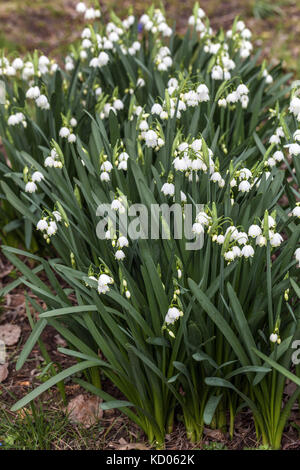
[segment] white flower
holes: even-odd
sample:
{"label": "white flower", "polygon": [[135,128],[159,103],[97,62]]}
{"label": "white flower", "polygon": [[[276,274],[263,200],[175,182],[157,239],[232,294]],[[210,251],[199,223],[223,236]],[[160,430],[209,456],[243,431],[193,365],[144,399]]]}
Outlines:
{"label": "white flower", "polygon": [[196,139],[192,142],[191,147],[194,152],[199,152],[202,148],[202,140],[200,139]]}
{"label": "white flower", "polygon": [[23,60],[21,58],[17,58],[15,59],[14,59],[12,63],[12,67],[16,70],[22,69],[24,65]]}
{"label": "white flower", "polygon": [[199,212],[196,217],[196,221],[201,224],[206,226],[209,225],[210,221],[211,221],[211,217],[206,214],[206,213],[202,211],[203,212]]}
{"label": "white flower", "polygon": [[173,161],[174,168],[178,171],[186,171],[188,168],[187,162],[185,158],[182,158],[176,157]]}
{"label": "white flower", "polygon": [[229,94],[228,95],[226,99],[227,102],[230,103],[236,103],[239,99],[239,94],[235,91],[234,91]]}
{"label": "white flower", "polygon": [[298,267],[300,267],[300,247],[298,248],[297,248],[294,254],[295,257],[298,262]]}
{"label": "white flower", "polygon": [[53,211],[52,215],[55,217],[56,221],[60,222],[62,219],[61,215],[59,211]]}
{"label": "white flower", "polygon": [[272,333],[270,336],[270,340],[272,343],[276,343],[278,339],[278,335],[276,333]]}
{"label": "white flower", "polygon": [[273,217],[272,216],[268,216],[268,227],[271,228],[275,227],[276,223]]}
{"label": "white flower", "polygon": [[[24,125],[25,119],[25,118],[24,114],[20,112],[10,116],[7,123],[12,126],[20,124],[22,121]],[[24,126],[25,128],[25,125]]]}
{"label": "white flower", "polygon": [[9,116],[9,117],[7,122],[9,126],[13,126],[19,124],[19,120],[17,119],[16,115],[13,115]]}
{"label": "white flower", "polygon": [[84,29],[81,34],[81,37],[82,39],[87,38],[91,38],[91,32],[89,28],[84,28]]}
{"label": "white flower", "polygon": [[270,243],[272,247],[279,247],[283,240],[282,236],[278,233],[274,233],[270,238]]}
{"label": "white flower", "polygon": [[165,318],[165,323],[168,324],[174,324],[174,323],[179,317],[183,315],[183,314],[178,308],[174,307],[170,307],[168,310],[168,311]]}
{"label": "white flower", "polygon": [[218,106],[221,107],[226,108],[227,104],[227,100],[224,98],[222,98],[218,100]]}
{"label": "white flower", "polygon": [[34,86],[34,87],[29,88],[26,93],[26,98],[31,99],[37,99],[40,95],[40,90],[38,86]]}
{"label": "white flower", "polygon": [[269,140],[270,145],[271,144],[276,143],[274,144],[279,144],[280,142],[280,137],[275,134],[271,136]]}
{"label": "white flower", "polygon": [[47,229],[47,233],[49,236],[54,235],[57,231],[57,225],[55,221],[51,221],[49,224],[48,228]]}
{"label": "white flower", "polygon": [[124,161],[119,162],[118,166],[118,170],[122,170],[127,171],[127,161],[123,160]]}
{"label": "white flower", "polygon": [[267,84],[269,84],[273,83],[273,77],[269,74],[267,74],[265,79]]}
{"label": "white flower", "polygon": [[43,56],[40,56],[39,61],[38,61],[40,66],[43,66],[41,67],[49,65],[50,61],[49,61],[48,57],[45,56],[45,55],[41,55]]}
{"label": "white flower", "polygon": [[79,13],[85,13],[85,12],[87,8],[84,2],[79,2],[76,6],[76,11]]}
{"label": "white flower", "polygon": [[145,142],[147,147],[153,148],[157,146],[158,142],[158,137],[155,131],[151,130],[148,130],[145,134],[144,139],[145,137]]}
{"label": "white flower", "polygon": [[234,252],[234,256],[235,258],[240,257],[242,256],[242,252],[240,248],[237,246],[233,246],[232,249],[233,254]]}
{"label": "white flower", "polygon": [[283,152],[278,150],[279,151],[277,151],[273,154],[273,158],[278,162],[282,161],[283,159],[284,161],[284,156]]}
{"label": "white flower", "polygon": [[65,67],[66,71],[70,71],[74,69],[74,65],[73,61],[67,61]]}
{"label": "white flower", "polygon": [[37,189],[37,185],[32,181],[28,182],[25,186],[25,192],[32,193],[34,193]]}
{"label": "white flower", "polygon": [[247,168],[243,168],[240,170],[239,177],[242,179],[248,179],[252,176],[252,172]]}
{"label": "white flower", "polygon": [[48,224],[46,220],[44,219],[40,219],[42,220],[39,220],[36,227],[38,231],[39,230],[42,231],[47,230],[48,226]]}
{"label": "white flower", "polygon": [[249,97],[246,95],[242,95],[240,99],[241,105],[242,103],[242,108],[246,109],[248,105],[249,101]]}
{"label": "white flower", "polygon": [[169,88],[170,87],[174,87],[172,88],[176,89],[178,88],[178,80],[175,78],[170,78],[167,84]]}
{"label": "white flower", "polygon": [[111,209],[115,211],[119,211],[121,214],[125,212],[125,208],[124,207],[119,199],[116,199],[112,201],[111,205]]}
{"label": "white flower", "polygon": [[110,230],[107,230],[105,234],[105,239],[107,240],[111,239],[111,235]]}
{"label": "white flower", "polygon": [[266,238],[262,235],[259,235],[256,239],[256,245],[260,246],[261,247],[266,246],[267,242]]}
{"label": "white flower", "polygon": [[259,236],[262,232],[261,228],[257,225],[251,225],[249,228],[248,233],[249,237],[255,238]]}
{"label": "white flower", "polygon": [[225,235],[226,237],[229,232],[230,232],[231,236],[230,235],[230,240],[236,240],[238,236],[239,233],[236,227],[234,226],[229,226],[226,230]]}
{"label": "white flower", "polygon": [[100,176],[100,180],[104,182],[109,182],[110,180],[110,176],[108,172],[105,171],[101,173]]}
{"label": "white flower", "polygon": [[76,127],[77,125],[77,121],[74,117],[70,119],[70,123],[71,127]]}
{"label": "white flower", "polygon": [[104,171],[109,172],[111,171],[113,167],[110,161],[107,160],[103,162],[101,166],[101,170]]}
{"label": "white flower", "polygon": [[104,286],[102,285],[112,284],[113,282],[113,281],[112,277],[111,277],[106,274],[101,274],[98,280],[98,284]]}
{"label": "white flower", "polygon": [[33,173],[31,178],[33,182],[39,182],[43,180],[44,179],[44,175],[41,172],[37,171]]}
{"label": "white flower", "polygon": [[249,192],[251,188],[251,184],[248,181],[244,180],[239,184],[239,187],[238,187],[241,192]]}
{"label": "white flower", "polygon": [[174,196],[175,192],[175,188],[174,184],[170,183],[164,183],[164,184],[161,189],[162,193],[167,196],[167,195],[172,196]]}
{"label": "white flower", "polygon": [[204,102],[209,101],[209,91],[208,87],[204,84],[200,84],[197,88],[198,98],[200,102]]}
{"label": "white flower", "polygon": [[109,61],[109,55],[106,53],[102,51],[99,55],[98,58],[99,67],[106,66]]}
{"label": "white flower", "polygon": [[126,247],[128,247],[129,243],[128,239],[124,236],[120,236],[122,237],[119,237],[118,242],[117,242],[119,247],[121,248]]}
{"label": "white flower", "polygon": [[116,99],[115,101],[114,99],[113,106],[116,110],[122,110],[124,108],[124,104],[123,103],[120,99]]}
{"label": "white flower", "polygon": [[42,109],[47,110],[50,108],[50,105],[46,96],[42,94],[35,101],[37,106]]}
{"label": "white flower", "polygon": [[249,90],[247,86],[243,84],[241,84],[237,87],[236,92],[237,92],[239,96],[246,95],[249,93]]}
{"label": "white flower", "polygon": [[276,131],[276,135],[280,137],[284,137],[285,136],[284,133],[282,126],[281,126],[277,128]]}
{"label": "white flower", "polygon": [[292,214],[295,218],[296,217],[300,218],[300,206],[298,205],[299,206],[294,206],[296,207],[292,210]]}
{"label": "white flower", "polygon": [[218,235],[216,241],[218,244],[222,245],[224,243],[225,239],[224,235]]}
{"label": "white flower", "polygon": [[106,294],[110,289],[108,285],[107,284],[103,285],[99,285],[98,283],[98,289],[97,289],[99,294]]}
{"label": "white flower", "polygon": [[123,260],[125,257],[125,253],[120,249],[116,251],[115,255],[115,259],[117,259],[119,261]]}
{"label": "white flower", "polygon": [[248,241],[248,235],[244,232],[239,232],[237,237],[236,238],[236,242],[237,240],[238,244],[242,245],[246,245],[246,244]]}
{"label": "white flower", "polygon": [[215,182],[219,182],[222,178],[221,174],[217,172],[216,172],[212,174],[210,180],[211,178],[211,181]]}
{"label": "white flower", "polygon": [[68,137],[68,142],[70,143],[74,143],[76,142],[76,138],[75,134],[71,133]]}
{"label": "white flower", "polygon": [[199,97],[197,93],[194,91],[192,90],[184,94],[184,98],[186,102],[187,105],[193,107],[197,106],[199,103]]}
{"label": "white flower", "polygon": [[119,156],[119,158],[118,156],[119,161],[127,161],[129,157],[129,156],[126,152],[122,152]]}
{"label": "white flower", "polygon": [[212,72],[211,75],[213,80],[222,80],[223,78],[223,69],[218,65],[217,65],[212,68]]}
{"label": "white flower", "polygon": [[96,57],[95,57],[91,59],[89,63],[89,66],[93,68],[95,68],[99,67],[99,59]]}
{"label": "white flower", "polygon": [[300,154],[300,145],[297,143],[294,143],[290,144],[284,146],[287,147],[289,149],[289,153],[296,156]]}
{"label": "white flower", "polygon": [[225,252],[224,257],[226,261],[230,262],[234,260],[235,259],[235,255],[233,251],[231,250],[227,252]]}
{"label": "white flower", "polygon": [[145,85],[145,80],[141,77],[139,77],[136,83],[137,87],[140,88],[144,87]]}
{"label": "white flower", "polygon": [[45,159],[44,164],[44,166],[47,167],[53,167],[55,162],[54,158],[50,156],[49,156]]}
{"label": "white flower", "polygon": [[11,66],[7,66],[6,71],[6,75],[9,76],[15,76],[16,74],[16,70],[15,68]]}
{"label": "white flower", "polygon": [[63,138],[67,138],[70,134],[70,130],[66,127],[62,127],[59,132],[59,136]]}
{"label": "white flower", "polygon": [[196,234],[197,235],[203,234],[204,232],[204,230],[203,225],[197,222],[193,224],[192,228],[192,232]]}
{"label": "white flower", "polygon": [[164,120],[168,119],[168,115],[167,111],[163,111],[160,113],[160,117],[163,121]]}
{"label": "white flower", "polygon": [[254,253],[254,250],[252,246],[250,245],[246,245],[242,248],[241,252],[243,257],[244,256],[246,258],[253,257]]}
{"label": "white flower", "polygon": [[298,97],[294,97],[291,101],[290,103],[289,110],[299,121],[300,113],[300,100]]}
{"label": "white flower", "polygon": [[293,135],[293,139],[297,141],[300,141],[300,129],[297,129]]}
{"label": "white flower", "polygon": [[101,274],[98,280],[98,293],[101,294],[105,294],[110,290],[109,285],[109,284],[113,284],[113,282],[114,282],[112,278],[106,274]]}
{"label": "white flower", "polygon": [[142,120],[139,125],[139,129],[143,132],[147,131],[149,128],[149,126],[146,120]]}
{"label": "white flower", "polygon": [[180,194],[181,202],[185,202],[187,201],[187,197],[185,193],[182,191],[180,191]]}
{"label": "white flower", "polygon": [[151,114],[155,114],[160,115],[160,114],[163,110],[162,106],[160,104],[156,103],[152,106],[151,110]]}

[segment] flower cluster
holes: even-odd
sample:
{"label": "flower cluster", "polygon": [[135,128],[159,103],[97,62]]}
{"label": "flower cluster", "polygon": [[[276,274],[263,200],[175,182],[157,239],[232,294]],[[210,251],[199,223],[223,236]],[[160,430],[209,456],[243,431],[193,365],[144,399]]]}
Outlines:
{"label": "flower cluster", "polygon": [[23,172],[26,184],[25,185],[25,192],[32,193],[36,192],[38,188],[36,184],[38,182],[42,182],[40,181],[44,180],[44,176],[41,172],[37,171],[34,172],[30,175],[27,167],[25,167]]}
{"label": "flower cluster", "polygon": [[61,215],[59,211],[53,211],[52,213],[43,217],[38,222],[36,228],[43,233],[43,236],[47,243],[50,243],[50,237],[55,235],[56,234],[58,229],[57,222],[60,222],[62,219]]}

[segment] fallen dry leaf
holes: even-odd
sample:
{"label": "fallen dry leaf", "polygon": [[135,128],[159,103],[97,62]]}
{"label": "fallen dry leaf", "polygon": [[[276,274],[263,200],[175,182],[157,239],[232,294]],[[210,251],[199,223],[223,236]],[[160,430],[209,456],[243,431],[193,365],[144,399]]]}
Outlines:
{"label": "fallen dry leaf", "polygon": [[218,441],[223,441],[225,436],[224,435],[221,430],[215,429],[216,430],[212,429],[204,428],[204,433],[206,436]]}
{"label": "fallen dry leaf", "polygon": [[32,411],[30,409],[22,408],[21,409],[17,411],[18,417],[23,420],[24,419],[29,415],[32,415]]}
{"label": "fallen dry leaf", "polygon": [[54,336],[56,342],[58,346],[65,347],[67,346],[67,342],[58,334]]}
{"label": "fallen dry leaf", "polygon": [[28,381],[21,381],[16,383],[18,384],[16,385],[20,386],[24,386],[28,387],[30,386],[30,382]]}
{"label": "fallen dry leaf", "polygon": [[149,450],[149,447],[142,443],[128,443],[124,438],[120,438],[119,440],[119,444],[121,445],[114,444],[116,445],[111,445],[114,449],[121,450]]}
{"label": "fallen dry leaf", "polygon": [[17,343],[20,337],[21,332],[21,328],[17,325],[7,323],[3,325],[0,325],[0,340],[4,341],[4,342],[8,347]]}
{"label": "fallen dry leaf", "polygon": [[0,383],[4,381],[8,376],[8,364],[0,364]]}
{"label": "fallen dry leaf", "polygon": [[145,446],[147,445],[136,443],[127,443],[123,445],[115,446],[116,451],[117,450],[149,450],[149,447]]}
{"label": "fallen dry leaf", "polygon": [[97,397],[90,397],[81,393],[70,401],[67,407],[67,412],[69,416],[70,421],[75,423],[79,423],[88,428],[95,424],[103,415],[103,411],[100,407],[101,399]]}

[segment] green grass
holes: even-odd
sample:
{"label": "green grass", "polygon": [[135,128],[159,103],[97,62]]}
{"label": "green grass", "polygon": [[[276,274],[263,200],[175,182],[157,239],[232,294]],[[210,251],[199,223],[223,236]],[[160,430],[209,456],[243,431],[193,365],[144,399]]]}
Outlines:
{"label": "green grass", "polygon": [[30,407],[21,410],[17,413],[13,413],[9,411],[9,407],[0,409],[0,445],[2,450],[64,450],[73,449],[75,450],[94,449],[96,441],[100,449],[104,441],[98,438],[101,431],[100,423],[87,430],[83,426],[71,424],[67,416],[62,409],[57,409],[52,406],[48,408],[44,406],[40,403],[36,404],[32,403]]}

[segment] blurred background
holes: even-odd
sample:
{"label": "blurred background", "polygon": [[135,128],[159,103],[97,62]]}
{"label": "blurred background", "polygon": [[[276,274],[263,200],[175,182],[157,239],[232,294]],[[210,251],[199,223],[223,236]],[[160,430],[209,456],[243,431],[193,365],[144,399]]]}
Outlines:
{"label": "blurred background", "polygon": [[[263,47],[264,53],[270,62],[283,61],[284,66],[294,71],[295,75],[300,75],[300,0],[200,0],[199,4],[209,16],[212,25],[216,30],[220,27],[229,28],[238,14],[252,31],[255,45]],[[11,52],[16,50],[21,53],[38,48],[46,53],[50,53],[58,58],[68,48],[68,44],[79,36],[83,26],[82,18],[76,13],[75,7],[79,0],[0,0],[0,48],[4,47],[7,51]],[[166,11],[169,24],[176,22],[177,29],[181,32],[185,31],[187,18],[190,16],[195,0],[172,0],[159,2],[150,0],[99,0],[103,17],[108,17],[111,8],[119,16],[124,17],[131,5],[135,14],[140,14],[154,2],[158,7],[162,3]]]}

